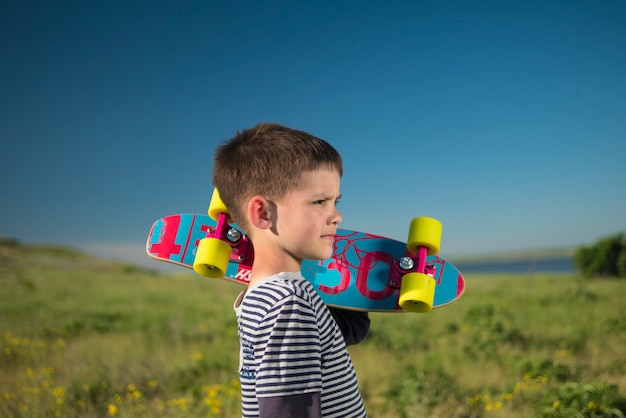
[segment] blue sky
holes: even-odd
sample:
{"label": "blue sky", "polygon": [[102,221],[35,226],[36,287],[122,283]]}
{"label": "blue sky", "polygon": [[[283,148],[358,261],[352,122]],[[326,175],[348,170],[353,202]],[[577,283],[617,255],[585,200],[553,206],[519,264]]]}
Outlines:
{"label": "blue sky", "polygon": [[154,219],[171,213],[205,212],[211,195],[212,155],[216,145],[260,121],[273,121],[304,130],[330,141],[344,156],[345,174],[342,182],[344,227],[405,239],[411,217],[429,215],[443,221],[442,255],[458,256],[542,248],[578,246],[626,229],[626,3],[622,1],[451,2],[447,1],[315,1],[225,2],[181,1],[9,1],[0,6],[0,234],[28,242],[65,244],[106,255],[142,260],[146,236]]}

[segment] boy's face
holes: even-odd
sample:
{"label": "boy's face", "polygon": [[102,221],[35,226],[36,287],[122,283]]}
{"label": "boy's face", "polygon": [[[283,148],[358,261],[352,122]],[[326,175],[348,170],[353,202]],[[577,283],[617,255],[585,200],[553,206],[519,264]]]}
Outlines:
{"label": "boy's face", "polygon": [[305,171],[302,175],[298,187],[288,194],[280,203],[276,202],[277,214],[275,229],[279,242],[285,252],[297,260],[308,259],[316,260],[329,258],[332,253],[334,238],[338,225],[343,219],[336,206],[340,196],[340,175],[334,170],[324,169],[314,171]]}

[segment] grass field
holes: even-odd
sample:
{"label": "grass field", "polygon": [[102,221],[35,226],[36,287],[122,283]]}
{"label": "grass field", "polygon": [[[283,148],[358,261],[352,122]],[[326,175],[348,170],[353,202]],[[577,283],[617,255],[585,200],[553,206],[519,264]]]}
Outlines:
{"label": "grass field", "polygon": [[[182,271],[179,275],[159,274],[127,265],[105,261],[62,248],[21,246],[4,239],[0,248],[0,417],[240,417],[237,375],[238,343],[232,302],[241,288],[226,282],[200,278]],[[624,313],[625,280],[585,280],[572,275],[492,276],[469,276],[466,293],[459,302],[428,314],[372,314],[371,334],[362,344],[350,348],[369,417],[621,417],[626,409],[626,317]]]}

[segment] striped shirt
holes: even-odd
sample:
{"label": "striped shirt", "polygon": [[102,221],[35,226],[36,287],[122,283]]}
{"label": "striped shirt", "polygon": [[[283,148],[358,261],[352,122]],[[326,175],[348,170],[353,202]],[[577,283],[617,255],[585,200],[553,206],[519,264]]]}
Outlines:
{"label": "striped shirt", "polygon": [[298,273],[281,273],[241,293],[235,305],[238,321],[238,331],[241,345],[239,370],[242,393],[242,407],[243,417],[259,417],[258,398],[297,395],[320,392],[323,417],[366,417],[354,369],[341,332],[328,309],[310,283]]}

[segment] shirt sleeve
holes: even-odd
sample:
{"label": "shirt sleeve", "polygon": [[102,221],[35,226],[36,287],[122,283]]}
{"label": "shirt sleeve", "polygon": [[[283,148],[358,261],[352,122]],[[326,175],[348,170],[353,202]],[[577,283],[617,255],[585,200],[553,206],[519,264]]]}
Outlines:
{"label": "shirt sleeve", "polygon": [[274,418],[278,417],[285,418],[321,418],[321,395],[318,391],[314,393],[307,393],[299,395],[294,395],[279,397],[269,397],[259,398],[259,418]]}
{"label": "shirt sleeve", "polygon": [[260,323],[257,331],[255,349],[256,377],[256,396],[261,404],[261,398],[286,397],[297,395],[316,393],[322,393],[321,353],[320,332],[313,309],[307,299],[294,295],[289,295],[279,300],[267,313]]}

